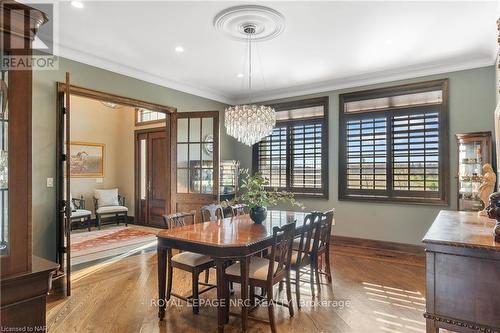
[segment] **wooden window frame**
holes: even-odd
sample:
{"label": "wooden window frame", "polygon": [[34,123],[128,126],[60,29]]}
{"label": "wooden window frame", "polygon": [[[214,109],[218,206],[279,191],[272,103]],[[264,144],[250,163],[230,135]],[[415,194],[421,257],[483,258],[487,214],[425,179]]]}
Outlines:
{"label": "wooden window frame", "polygon": [[[290,162],[286,166],[286,187],[279,187],[278,189],[295,193],[295,197],[303,198],[329,199],[329,170],[328,163],[329,141],[329,96],[294,101],[274,104],[270,105],[277,112],[319,106],[323,106],[324,114],[322,118],[317,117],[278,121],[276,126],[287,126],[287,161],[291,161],[290,143],[289,136],[291,131],[290,128],[295,125],[299,125],[322,122],[321,141],[321,181],[322,187],[319,189],[295,188],[291,187],[291,179],[292,172]],[[252,173],[259,172],[259,153],[258,148],[259,142],[253,146],[252,161]]]}
{"label": "wooden window frame", "polygon": [[[448,79],[437,80],[396,86],[343,94],[339,95],[339,184],[339,201],[353,201],[399,203],[430,205],[449,205],[450,180],[449,163],[449,142]],[[392,190],[393,177],[392,136],[388,135],[386,144],[387,190],[357,190],[347,188],[347,121],[354,118],[373,117],[377,115],[386,116],[389,121],[390,115],[401,110],[401,115],[417,112],[423,112],[427,108],[432,108],[439,111],[439,189],[437,197],[426,197],[426,191],[422,193]],[[389,108],[380,110],[354,112],[350,114],[345,114],[345,103],[355,101],[438,90],[442,90],[442,100],[441,104]],[[392,131],[392,124],[387,122],[387,132]],[[410,197],[403,194],[410,194],[415,195]]]}
{"label": "wooden window frame", "polygon": [[[134,112],[135,116],[135,125],[136,127],[154,124],[165,123],[166,123],[166,118],[154,120],[140,122],[139,115],[140,111],[144,108],[135,108]],[[149,110],[148,108],[148,111],[162,113],[159,111],[153,110]]]}

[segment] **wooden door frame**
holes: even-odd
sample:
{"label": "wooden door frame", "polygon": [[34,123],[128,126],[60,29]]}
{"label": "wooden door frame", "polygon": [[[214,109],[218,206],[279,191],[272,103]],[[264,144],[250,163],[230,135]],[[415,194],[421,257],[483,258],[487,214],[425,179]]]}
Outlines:
{"label": "wooden door frame", "polygon": [[[217,140],[214,140],[214,190],[213,195],[218,203],[220,199],[219,186],[220,160],[220,128],[219,130],[220,115],[219,111],[191,111],[189,112],[183,112],[174,114],[171,120],[170,127],[170,141],[171,147],[170,152],[171,156],[170,161],[171,166],[170,183],[171,187],[170,198],[170,205],[172,212],[176,212],[176,198],[178,197],[177,188],[177,120],[184,118],[195,118],[212,117],[214,120],[213,126],[214,130],[214,137],[217,132]],[[190,193],[188,193],[192,195],[209,195],[207,194]]]}
{"label": "wooden door frame", "polygon": [[[140,180],[138,176],[138,171],[140,167],[139,153],[138,144],[138,136],[141,134],[146,134],[159,132],[164,131],[168,131],[168,126],[157,126],[159,127],[154,127],[142,129],[138,129],[134,131],[134,200],[135,204],[134,215],[135,224],[144,225],[149,225],[146,223],[139,223],[138,220],[139,205],[140,197],[139,199],[140,191]],[[169,145],[170,137],[168,133],[166,133],[167,147],[168,149]],[[166,164],[168,164],[170,159],[168,157],[169,150],[165,152],[167,157],[165,160]],[[171,195],[169,186],[167,186],[166,191],[167,196]],[[166,209],[170,206],[170,199],[168,198],[166,199],[167,205]],[[168,179],[170,172],[166,167],[165,171]],[[170,210],[166,210],[165,211],[166,214],[170,213]],[[149,173],[147,170],[147,178],[149,178]]]}
{"label": "wooden door frame", "polygon": [[[145,108],[149,110],[165,113],[166,131],[170,128],[171,115],[176,113],[177,109],[174,107],[162,105],[100,91],[73,85],[70,85],[70,96],[76,96],[89,98],[97,100],[114,103],[139,108]],[[63,257],[65,249],[63,245],[64,237],[64,220],[59,212],[64,199],[63,189],[64,179],[64,174],[61,168],[63,161],[63,153],[60,148],[56,148],[56,191],[57,195],[56,202],[58,213],[56,217],[57,227],[56,231],[57,233],[57,255],[58,259]],[[56,125],[59,130],[59,123],[64,115],[61,106],[61,94],[66,94],[66,83],[62,82],[56,82]],[[56,141],[59,147],[64,141],[63,133],[57,130]],[[171,172],[167,172],[167,191],[171,188],[170,179]],[[170,213],[170,200],[166,200],[166,211]],[[170,159],[166,158],[166,166],[167,170],[171,168]],[[170,144],[170,136],[167,131],[167,148]],[[59,262],[61,269],[65,269],[63,262]]]}

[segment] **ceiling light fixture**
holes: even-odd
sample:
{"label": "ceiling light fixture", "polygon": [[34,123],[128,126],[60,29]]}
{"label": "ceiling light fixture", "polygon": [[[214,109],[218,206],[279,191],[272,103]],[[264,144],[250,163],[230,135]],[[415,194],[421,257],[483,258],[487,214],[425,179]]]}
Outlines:
{"label": "ceiling light fixture", "polygon": [[243,78],[244,76],[244,74],[240,73],[238,74],[237,75],[238,78]]}
{"label": "ceiling light fixture", "polygon": [[107,107],[113,109],[118,109],[122,108],[122,105],[120,105],[116,103],[104,101],[101,101],[102,104]]}
{"label": "ceiling light fixture", "polygon": [[184,48],[181,46],[177,46],[176,48],[175,46],[175,50],[177,53],[181,53],[184,52]]}
{"label": "ceiling light fixture", "polygon": [[74,0],[75,1],[71,1],[71,5],[76,8],[80,9],[84,8],[84,5],[82,1],[78,1]]}
{"label": "ceiling light fixture", "polygon": [[260,141],[265,137],[271,134],[276,123],[276,115],[275,111],[272,107],[263,105],[252,104],[252,38],[256,32],[256,26],[252,24],[246,24],[243,28],[243,33],[247,35],[248,43],[248,66],[249,64],[248,75],[249,104],[230,106],[225,109],[225,125],[227,134],[235,138],[246,145],[251,146]]}

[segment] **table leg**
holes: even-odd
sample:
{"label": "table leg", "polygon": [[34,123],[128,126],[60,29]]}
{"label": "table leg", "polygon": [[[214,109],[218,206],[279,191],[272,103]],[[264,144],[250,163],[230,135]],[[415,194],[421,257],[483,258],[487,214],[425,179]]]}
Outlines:
{"label": "table leg", "polygon": [[249,269],[250,257],[244,257],[240,259],[241,293],[241,297],[243,302],[242,311],[241,318],[242,316],[242,332],[245,333],[247,330],[248,305],[248,301],[249,273]]}
{"label": "table leg", "polygon": [[224,325],[226,321],[226,311],[229,311],[229,304],[225,304],[226,300],[225,289],[226,289],[225,284],[225,280],[224,276],[225,272],[225,259],[214,259],[216,265],[217,277],[217,299],[219,303],[218,309],[218,333],[223,333],[224,329]]}
{"label": "table leg", "polygon": [[158,274],[158,282],[159,300],[158,298],[159,305],[159,309],[158,316],[160,320],[163,320],[165,316],[166,302],[165,294],[166,286],[166,275],[167,253],[167,248],[159,245],[157,246]]}

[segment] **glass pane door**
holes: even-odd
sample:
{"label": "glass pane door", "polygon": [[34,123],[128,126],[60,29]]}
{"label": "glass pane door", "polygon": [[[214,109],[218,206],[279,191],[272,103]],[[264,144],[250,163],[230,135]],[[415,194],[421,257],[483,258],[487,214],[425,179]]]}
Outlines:
{"label": "glass pane door", "polygon": [[195,117],[197,118],[184,118],[178,119],[177,144],[177,193],[210,194],[214,194],[214,147],[213,124],[213,118]]}
{"label": "glass pane door", "polygon": [[468,141],[459,143],[459,210],[466,210],[477,211],[482,209],[482,203],[478,195],[478,190],[481,183],[482,167],[484,162],[482,157],[483,149],[481,141]]}
{"label": "glass pane door", "polygon": [[8,198],[8,118],[9,120],[8,111],[8,100],[7,96],[8,88],[8,71],[2,71],[0,85],[1,85],[0,98],[0,103],[1,107],[0,114],[0,204],[1,210],[0,221],[1,225],[0,234],[0,255],[6,255],[9,253],[9,213],[8,209],[9,205]]}
{"label": "glass pane door", "polygon": [[196,218],[200,222],[200,208],[204,205],[218,202],[219,185],[219,120],[217,111],[207,111],[203,112],[183,112],[174,114],[171,124],[172,152],[172,185],[171,206],[172,212],[184,212],[197,211]]}

